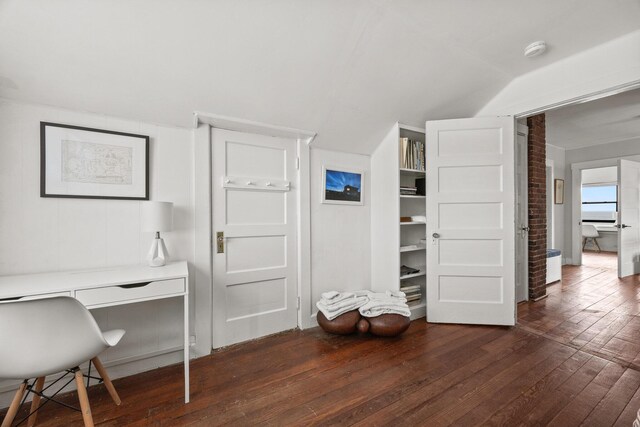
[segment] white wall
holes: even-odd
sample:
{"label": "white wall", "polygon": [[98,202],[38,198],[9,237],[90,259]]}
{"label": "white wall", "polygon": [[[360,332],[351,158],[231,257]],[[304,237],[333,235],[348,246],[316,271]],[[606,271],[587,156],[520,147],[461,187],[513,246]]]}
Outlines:
{"label": "white wall", "polygon": [[561,102],[634,82],[640,82],[640,30],[574,55],[516,78],[482,108],[476,115],[512,115],[527,112]]}
{"label": "white wall", "polygon": [[566,151],[565,207],[565,223],[564,227],[565,237],[565,248],[566,258],[572,259],[572,219],[573,215],[572,210],[572,177],[571,164],[607,159],[627,158],[631,160],[640,161],[640,138],[629,140],[599,145]]}
{"label": "white wall", "polygon": [[[153,234],[140,232],[140,201],[40,198],[40,121],[45,121],[150,135],[150,200],[174,201],[174,231],[163,233],[169,252],[174,259],[193,261],[194,242],[193,197],[193,146],[190,130],[119,119],[105,116],[0,100],[0,275],[5,275],[87,268],[95,268],[144,263]],[[102,328],[123,328],[128,331],[122,342],[115,348],[107,351],[102,359],[106,364],[124,358],[131,358],[181,345],[182,329],[182,301],[169,299],[92,311]],[[161,358],[110,368],[111,376],[116,377],[179,361],[182,355],[178,352]],[[0,408],[4,406],[4,396],[0,396]]]}
{"label": "white wall", "polygon": [[[311,148],[311,176],[310,180],[311,210],[311,292],[313,308],[311,312],[316,313],[315,302],[319,300],[322,292],[333,290],[345,291],[349,290],[370,289],[371,265],[370,244],[371,240],[370,179],[370,157],[365,155],[352,154]],[[364,206],[357,206],[326,204],[321,204],[322,184],[322,165],[361,169],[365,171],[364,198]]]}
{"label": "white wall", "polygon": [[[557,204],[553,203],[552,207],[553,215],[553,233],[554,249],[562,250],[563,258],[565,257],[565,235],[564,230],[565,218],[565,207],[570,206],[570,202],[566,198],[566,187],[570,184],[570,180],[567,180],[565,174],[565,149],[548,144],[546,146],[546,154],[547,160],[553,161],[553,175],[554,179],[565,179],[565,200],[564,204]],[[553,188],[553,183],[551,183],[551,188]]]}

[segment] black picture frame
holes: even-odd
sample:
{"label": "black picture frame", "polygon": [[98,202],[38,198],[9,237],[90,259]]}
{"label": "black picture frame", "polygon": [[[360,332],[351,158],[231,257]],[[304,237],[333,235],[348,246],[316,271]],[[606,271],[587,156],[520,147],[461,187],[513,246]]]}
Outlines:
{"label": "black picture frame", "polygon": [[[148,135],[144,135],[101,129],[41,121],[40,124],[40,197],[49,198],[98,199],[127,200],[149,200],[149,152],[150,138]],[[92,132],[129,138],[140,139],[139,144],[144,144],[144,171],[143,175],[144,179],[144,195],[134,197],[126,196],[68,194],[60,193],[52,193],[47,191],[47,128],[60,128],[86,132]]]}

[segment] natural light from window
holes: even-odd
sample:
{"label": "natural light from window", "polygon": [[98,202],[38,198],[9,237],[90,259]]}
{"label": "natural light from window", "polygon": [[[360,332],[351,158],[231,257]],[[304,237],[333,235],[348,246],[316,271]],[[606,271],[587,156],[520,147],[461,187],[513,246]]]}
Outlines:
{"label": "natural light from window", "polygon": [[616,221],[617,207],[617,185],[600,185],[598,186],[582,186],[582,220],[588,222],[598,222],[613,223]]}

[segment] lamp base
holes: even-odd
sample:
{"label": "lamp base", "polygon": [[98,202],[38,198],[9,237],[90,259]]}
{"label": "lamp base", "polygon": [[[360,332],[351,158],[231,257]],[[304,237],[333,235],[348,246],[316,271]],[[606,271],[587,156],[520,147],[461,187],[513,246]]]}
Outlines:
{"label": "lamp base", "polygon": [[147,256],[147,260],[150,267],[158,267],[166,265],[169,260],[169,256],[166,247],[162,238],[156,237],[153,241],[150,249]]}

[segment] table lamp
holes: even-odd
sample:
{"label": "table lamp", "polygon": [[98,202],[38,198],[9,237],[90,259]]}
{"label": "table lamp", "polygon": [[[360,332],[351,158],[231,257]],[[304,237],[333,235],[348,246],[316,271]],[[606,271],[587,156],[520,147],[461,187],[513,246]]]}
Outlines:
{"label": "table lamp", "polygon": [[166,247],[163,240],[160,236],[160,231],[171,231],[173,223],[173,202],[167,202],[147,201],[142,203],[141,211],[142,223],[142,231],[155,232],[156,234],[147,256],[148,265],[152,267],[158,267],[166,265],[169,257]]}

